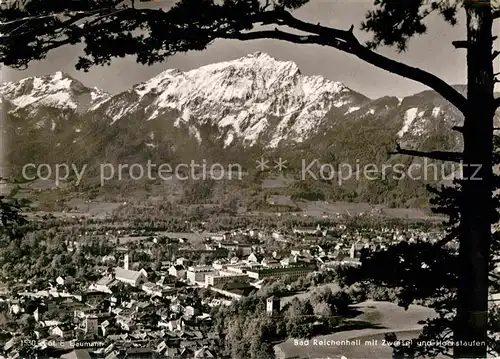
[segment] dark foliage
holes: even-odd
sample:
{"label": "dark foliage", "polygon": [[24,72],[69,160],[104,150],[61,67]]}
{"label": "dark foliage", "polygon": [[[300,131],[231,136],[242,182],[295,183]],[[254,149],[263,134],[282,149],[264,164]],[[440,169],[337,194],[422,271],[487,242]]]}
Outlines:
{"label": "dark foliage", "polygon": [[[458,179],[454,186],[444,187],[430,187],[429,189],[434,195],[432,202],[434,212],[447,215],[449,219],[445,222],[447,233],[443,240],[435,243],[419,242],[411,244],[403,242],[390,247],[386,250],[373,253],[363,253],[361,258],[362,268],[353,270],[346,275],[348,284],[363,282],[392,289],[400,305],[406,308],[411,304],[423,304],[435,309],[438,315],[436,318],[425,321],[424,331],[413,345],[404,347],[394,347],[395,353],[404,358],[422,357],[432,357],[438,354],[451,355],[452,346],[437,345],[433,346],[419,346],[417,342],[436,341],[448,342],[453,339],[454,320],[456,313],[456,294],[458,282],[458,269],[460,265],[457,249],[458,225],[460,219],[458,203],[460,196],[460,182]],[[498,262],[497,256],[500,252],[500,236],[495,232],[492,236],[492,250],[490,263],[492,284],[499,281],[493,271]],[[492,210],[494,223],[498,223],[499,215],[499,196],[495,196]],[[490,315],[490,329],[493,334],[498,319],[498,312],[492,308]],[[491,335],[489,349],[493,352],[498,349],[498,344]],[[494,154],[495,164],[500,162],[499,151]],[[495,176],[495,189],[499,188],[499,176]],[[500,144],[500,137],[495,137],[496,149]]]}

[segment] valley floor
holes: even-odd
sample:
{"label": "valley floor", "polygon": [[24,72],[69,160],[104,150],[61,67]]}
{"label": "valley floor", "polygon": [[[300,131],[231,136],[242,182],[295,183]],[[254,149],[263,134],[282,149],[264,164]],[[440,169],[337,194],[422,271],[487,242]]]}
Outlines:
{"label": "valley floor", "polygon": [[[307,342],[301,340],[297,341],[290,339],[274,347],[278,359],[293,358],[339,358],[343,356],[347,358],[392,358],[392,348],[384,342],[384,334],[395,332],[399,340],[405,341],[418,337],[422,327],[418,322],[435,316],[435,312],[429,308],[412,304],[407,311],[393,303],[385,302],[367,301],[354,306],[363,313],[354,319],[371,323],[380,327],[345,331],[313,338]],[[360,341],[355,343],[356,339]]]}

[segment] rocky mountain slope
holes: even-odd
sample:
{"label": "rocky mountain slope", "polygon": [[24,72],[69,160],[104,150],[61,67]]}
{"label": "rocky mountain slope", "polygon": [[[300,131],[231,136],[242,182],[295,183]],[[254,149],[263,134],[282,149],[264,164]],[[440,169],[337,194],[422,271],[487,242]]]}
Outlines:
{"label": "rocky mountain slope", "polygon": [[9,112],[13,115],[35,117],[39,115],[38,111],[42,108],[55,108],[61,110],[70,110],[78,113],[82,113],[86,112],[101,101],[110,97],[110,95],[96,88],[88,88],[78,81],[60,72],[56,72],[55,74],[38,77],[29,77],[17,82],[13,82],[5,83],[0,85],[0,92],[3,98],[9,100],[12,106]]}
{"label": "rocky mountain slope", "polygon": [[266,136],[266,146],[275,147],[283,140],[303,141],[322,125],[326,114],[335,107],[341,113],[349,113],[368,101],[366,97],[350,89],[342,83],[331,81],[319,76],[303,76],[295,63],[278,61],[266,54],[258,52],[237,60],[205,66],[185,73],[177,70],[168,70],[146,82],[138,85],[124,93],[109,99],[98,107],[113,123],[138,114],[144,117],[145,121],[159,118],[175,110],[179,115],[175,121],[187,123],[192,119],[199,123],[212,123],[225,132],[224,143],[227,147],[237,139],[247,145],[254,145]]}
{"label": "rocky mountain slope", "polygon": [[[246,146],[261,145],[265,147],[275,148],[286,142],[300,143],[340,121],[350,121],[368,116],[386,116],[397,115],[400,128],[396,136],[401,137],[424,135],[435,118],[451,123],[460,122],[460,116],[443,100],[430,91],[403,99],[387,98],[372,100],[341,83],[332,81],[319,76],[303,76],[295,63],[279,61],[264,53],[258,52],[236,60],[209,65],[187,72],[171,69],[122,93],[112,96],[96,88],[88,88],[79,82],[60,72],[49,76],[27,78],[15,83],[0,84],[0,94],[7,102],[6,106],[11,117],[38,119],[33,127],[40,128],[48,125],[54,131],[56,125],[53,121],[45,122],[49,117],[59,117],[64,114],[68,117],[76,115],[85,118],[97,118],[111,126],[119,122],[142,121],[143,125],[152,120],[169,119],[176,128],[187,127],[192,136],[201,141],[200,128],[207,124],[217,128],[224,147],[238,142]],[[153,132],[148,137],[155,137]]]}
{"label": "rocky mountain slope", "polygon": [[460,138],[451,128],[463,121],[462,115],[434,91],[426,91],[405,98],[387,97],[372,100],[342,83],[317,76],[304,76],[295,63],[277,60],[264,53],[257,52],[235,60],[208,65],[186,72],[170,69],[119,94],[111,95],[96,88],[89,88],[64,73],[27,78],[18,82],[1,84],[0,93],[4,115],[3,131],[8,142],[7,158],[15,176],[19,176],[19,167],[27,163],[85,163],[154,161],[183,162],[204,158],[210,161],[238,160],[252,163],[263,153],[281,155],[292,161],[305,153],[327,161],[333,157],[338,161],[383,163],[392,160],[386,153],[393,149],[396,141],[409,148],[431,150],[456,149],[461,147]]}

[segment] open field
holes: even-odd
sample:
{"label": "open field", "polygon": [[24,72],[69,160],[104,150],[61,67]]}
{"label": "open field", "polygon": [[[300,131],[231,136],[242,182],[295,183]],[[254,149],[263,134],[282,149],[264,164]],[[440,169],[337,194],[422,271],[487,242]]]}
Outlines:
{"label": "open field", "polygon": [[[303,341],[295,342],[291,339],[275,346],[275,350],[279,353],[284,353],[284,356],[278,354],[278,358],[288,357],[305,358],[339,358],[344,356],[350,359],[355,358],[392,358],[392,349],[383,343],[384,335],[393,332],[397,333],[399,340],[409,340],[418,336],[422,328],[419,321],[435,316],[435,312],[431,309],[422,306],[412,305],[407,311],[393,303],[368,301],[355,306],[359,310],[364,312],[354,319],[368,322],[379,327],[346,331],[315,337],[307,342]],[[361,343],[348,342],[359,339]]]}
{"label": "open field", "polygon": [[42,216],[48,214],[52,215],[56,217],[76,218],[95,217],[93,218],[103,219],[110,216],[113,212],[116,209],[124,203],[104,202],[91,202],[87,203],[81,200],[77,199],[73,199],[69,202],[72,202],[72,208],[78,208],[71,211],[62,212],[58,211],[46,212],[42,211],[28,212],[27,215],[29,216],[38,215]]}
{"label": "open field", "polygon": [[[138,188],[124,194],[106,194],[105,190],[100,190],[98,195],[90,202],[83,192],[73,193],[65,183],[60,183],[58,187],[53,180],[37,180],[30,182],[13,184],[3,183],[4,191],[9,192],[16,188],[16,198],[31,198],[34,204],[63,201],[71,210],[70,216],[90,215],[102,218],[110,215],[112,211],[125,202],[132,204],[145,204],[149,205],[164,202],[178,202],[182,197],[182,183],[176,181],[149,185],[149,190]],[[360,202],[292,200],[290,195],[282,195],[276,194],[268,198],[268,204],[273,205],[285,205],[298,210],[297,215],[324,218],[335,218],[339,216],[354,217],[361,215],[375,214],[387,218],[396,218],[414,220],[440,220],[444,218],[431,215],[426,210],[415,208],[389,208],[383,205],[376,205]],[[286,187],[292,179],[279,177],[263,179],[262,189],[268,189]],[[239,214],[250,214],[242,204],[238,209]],[[70,192],[60,192],[59,190]]]}
{"label": "open field", "polygon": [[211,234],[205,233],[199,233],[177,232],[172,232],[163,231],[159,232],[155,232],[152,236],[122,236],[119,240],[121,244],[144,241],[152,237],[166,237],[172,239],[181,239],[194,248],[201,250],[205,248],[203,240],[204,236],[208,236]]}
{"label": "open field", "polygon": [[[441,221],[445,218],[436,216],[430,216],[423,211],[418,209],[405,209],[385,208],[378,206],[374,206],[364,203],[333,202],[331,203],[319,202],[296,202],[302,211],[293,214],[300,216],[321,218],[338,218],[338,216],[351,217],[355,217],[365,213],[372,213],[381,207],[383,211],[379,214],[380,218],[395,218],[413,220],[424,220]],[[65,212],[51,212],[51,214],[57,217],[88,217],[105,218],[110,216],[116,208],[124,204],[124,202],[84,201],[78,198],[73,198],[68,201],[73,210]],[[274,216],[278,214],[274,212],[263,212],[259,211],[253,212],[246,212],[244,208],[239,208],[238,215],[263,215],[268,214]],[[215,205],[206,204],[204,205],[181,205],[186,208],[202,206],[207,208],[217,206]],[[44,215],[41,211],[36,214]],[[156,202],[163,202],[157,200]]]}
{"label": "open field", "polygon": [[312,201],[298,201],[297,204],[301,209],[303,214],[310,216],[329,216],[340,215],[352,217],[358,216],[362,214],[370,213],[379,214],[386,217],[393,218],[406,218],[416,220],[424,220],[433,219],[442,220],[442,217],[431,216],[422,209],[390,208],[380,205],[373,205],[366,203],[338,202]]}

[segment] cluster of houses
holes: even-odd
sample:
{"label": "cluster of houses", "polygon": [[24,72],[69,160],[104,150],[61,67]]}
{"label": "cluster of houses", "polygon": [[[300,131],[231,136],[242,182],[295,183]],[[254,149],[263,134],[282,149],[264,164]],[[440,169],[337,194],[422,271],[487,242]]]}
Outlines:
{"label": "cluster of houses", "polygon": [[[176,285],[175,279],[163,281],[163,288],[173,288],[160,294],[146,292],[147,276],[144,270],[136,271],[124,268],[116,268],[112,282],[100,280],[92,284],[82,295],[73,295],[68,293],[64,286],[58,285],[46,291],[22,292],[6,301],[10,314],[20,321],[28,319],[29,328],[24,328],[23,333],[29,335],[14,335],[9,338],[0,338],[0,357],[9,358],[23,358],[27,346],[32,347],[42,358],[97,358],[101,359],[136,358],[215,358],[220,339],[219,334],[212,330],[212,318],[209,312],[212,307],[231,304],[230,300],[208,298],[204,300],[193,300],[193,295],[186,293],[181,288],[173,289]],[[54,311],[58,311],[61,315],[54,319]]]}
{"label": "cluster of houses", "polygon": [[[226,305],[258,291],[265,282],[287,277],[296,278],[320,271],[329,271],[341,265],[359,265],[359,254],[362,249],[374,250],[383,248],[392,242],[422,238],[422,232],[387,229],[376,232],[372,230],[350,230],[343,224],[335,227],[338,235],[328,250],[321,245],[331,230],[322,227],[296,228],[287,233],[283,231],[237,230],[227,233],[210,234],[203,238],[203,251],[208,253],[223,250],[230,254],[203,264],[183,256],[163,261],[160,269],[143,268],[139,263],[132,263],[129,253],[125,250],[98,259],[97,262],[108,262],[112,258],[116,264],[112,267],[96,265],[101,277],[76,291],[72,277],[58,277],[46,288],[36,288],[28,285],[21,291],[0,293],[0,308],[5,308],[23,327],[16,333],[0,333],[0,358],[21,358],[27,345],[44,357],[110,359],[125,358],[212,358],[217,356],[221,338],[212,326],[211,308]],[[193,233],[172,236],[184,245],[184,254],[198,250],[188,246],[194,237]],[[279,306],[279,298],[269,298],[268,311],[273,314]],[[201,298],[197,295],[201,290],[206,294]],[[76,249],[77,243],[73,240],[71,248]],[[151,245],[159,245],[155,237]]]}

